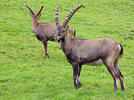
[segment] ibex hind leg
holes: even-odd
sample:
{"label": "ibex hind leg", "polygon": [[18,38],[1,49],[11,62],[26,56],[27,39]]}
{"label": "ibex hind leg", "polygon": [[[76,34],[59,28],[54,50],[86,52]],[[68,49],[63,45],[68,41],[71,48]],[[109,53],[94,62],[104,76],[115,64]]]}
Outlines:
{"label": "ibex hind leg", "polygon": [[119,68],[118,61],[117,59],[114,64],[114,66],[116,71],[119,75],[120,82],[121,86],[121,90],[124,91],[125,89],[124,80],[123,75],[120,70]]}
{"label": "ibex hind leg", "polygon": [[47,52],[47,41],[46,40],[42,40],[43,46],[44,44],[45,56],[47,58],[49,58],[49,56]]}
{"label": "ibex hind leg", "polygon": [[118,88],[118,78],[119,76],[114,67],[114,63],[111,61],[107,59],[103,59],[103,61],[108,70],[112,76],[114,80],[114,89],[117,90]]}

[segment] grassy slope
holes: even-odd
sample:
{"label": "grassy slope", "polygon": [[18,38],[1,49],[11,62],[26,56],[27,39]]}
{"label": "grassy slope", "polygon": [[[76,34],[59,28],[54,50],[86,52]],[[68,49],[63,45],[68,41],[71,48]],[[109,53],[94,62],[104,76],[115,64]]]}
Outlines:
{"label": "grassy slope", "polygon": [[[134,48],[134,0],[70,0],[51,0],[47,1],[43,0],[0,0],[0,100],[43,100],[41,99],[50,100],[74,100],[78,99],[83,100],[89,99],[94,100],[107,100],[134,99]],[[124,47],[124,57],[120,61],[120,68],[124,75],[126,88],[126,92],[116,91],[113,90],[113,80],[111,76],[105,67],[96,67],[88,66],[84,65],[81,76],[82,87],[76,91],[73,88],[72,67],[67,61],[58,43],[54,42],[49,42],[48,48],[50,59],[45,59],[44,54],[43,46],[36,38],[32,32],[31,25],[31,21],[28,9],[22,5],[26,1],[36,12],[42,4],[45,6],[43,10],[42,15],[40,21],[54,22],[55,8],[60,5],[63,8],[60,14],[61,20],[63,21],[67,13],[74,7],[80,4],[85,5],[85,9],[80,9],[73,17],[69,24],[77,30],[77,37],[86,38],[90,39],[107,37],[112,38],[121,43]]]}

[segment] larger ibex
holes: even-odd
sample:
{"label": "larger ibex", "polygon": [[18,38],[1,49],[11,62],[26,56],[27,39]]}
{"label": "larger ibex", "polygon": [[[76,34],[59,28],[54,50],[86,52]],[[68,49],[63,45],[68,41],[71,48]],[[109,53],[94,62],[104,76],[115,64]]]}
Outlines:
{"label": "larger ibex", "polygon": [[108,38],[96,39],[88,39],[72,38],[68,32],[68,23],[71,18],[79,8],[84,7],[83,5],[79,5],[70,12],[65,19],[62,25],[61,23],[60,25],[59,14],[60,7],[57,8],[56,13],[55,22],[56,20],[57,31],[55,37],[55,39],[59,40],[61,47],[68,61],[72,66],[73,67],[73,71],[74,87],[75,89],[81,86],[80,78],[80,74],[81,70],[83,64],[88,64],[93,63],[98,61],[98,60],[103,62],[112,76],[114,80],[114,89],[117,90],[118,88],[118,77],[120,80],[121,86],[121,90],[125,90],[123,76],[119,68],[118,64],[119,58],[123,53],[123,49],[122,45],[118,43],[112,39]]}
{"label": "larger ibex", "polygon": [[[29,9],[31,13],[30,14],[32,21],[32,29],[38,39],[39,40],[43,43],[45,52],[45,55],[48,59],[49,57],[49,56],[47,52],[47,42],[48,40],[53,41],[54,41],[54,37],[56,30],[56,24],[55,23],[41,22],[43,23],[38,22],[39,17],[40,19],[42,8],[43,10],[43,6],[41,6],[41,7],[37,14],[36,15],[30,6],[29,6],[25,3],[23,4]],[[69,27],[69,32],[70,34],[75,36],[75,30],[73,28]]]}

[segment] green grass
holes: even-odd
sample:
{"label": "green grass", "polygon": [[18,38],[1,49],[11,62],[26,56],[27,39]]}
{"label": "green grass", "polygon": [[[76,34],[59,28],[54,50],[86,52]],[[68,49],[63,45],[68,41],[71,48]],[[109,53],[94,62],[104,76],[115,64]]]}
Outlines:
{"label": "green grass", "polygon": [[[134,100],[134,1],[132,0],[56,0],[19,0],[0,0],[0,100],[124,100]],[[28,9],[24,5],[23,5],[25,1],[28,4],[37,12],[41,5],[45,5],[39,22],[47,21],[45,22],[54,22],[55,12],[56,8],[60,5],[62,9],[60,13],[60,18],[62,22],[65,17],[69,12],[72,8],[80,4],[85,5],[86,9],[82,8],[74,15],[69,24],[77,30],[77,37],[84,38],[92,39],[99,38],[112,38],[122,44],[124,48],[124,56],[120,60],[120,68],[124,76],[126,91],[122,92],[120,90],[120,84],[118,92],[113,90],[113,80],[111,76],[105,67],[94,66],[90,66],[84,65],[82,70],[81,77],[82,86],[80,89],[76,90],[73,89],[73,73],[71,65],[67,61],[61,49],[59,44],[55,42],[48,42],[48,48],[50,59],[46,59],[44,56],[44,51],[42,43],[36,39],[35,35],[32,32],[31,20]]]}

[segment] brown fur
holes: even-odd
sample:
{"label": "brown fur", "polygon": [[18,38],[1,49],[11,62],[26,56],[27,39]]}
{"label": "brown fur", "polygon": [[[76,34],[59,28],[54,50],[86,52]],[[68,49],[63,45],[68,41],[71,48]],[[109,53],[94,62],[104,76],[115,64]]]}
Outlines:
{"label": "brown fur", "polygon": [[[119,58],[121,53],[122,55],[123,53],[123,47],[118,43],[114,40],[109,38],[93,39],[90,40],[88,39],[72,38],[68,32],[68,26],[63,27],[63,25],[59,25],[57,22],[57,30],[55,38],[56,39],[60,40],[61,47],[66,56],[67,59],[70,64],[72,65],[73,69],[74,87],[75,89],[81,86],[80,77],[80,72],[83,64],[87,64],[98,60],[101,59],[105,65],[112,76],[114,80],[114,89],[117,90],[118,86],[118,77],[120,80],[121,86],[121,90],[125,90],[124,84],[123,75],[120,70],[118,64]],[[82,7],[81,5],[73,9],[72,13],[71,13],[68,15],[70,18],[66,17],[67,21],[69,21],[69,20],[76,11],[78,10],[78,7]],[[58,13],[57,14],[55,19],[57,19],[56,21],[58,21]],[[59,12],[58,9],[56,12]],[[64,24],[66,24],[65,21]]]}
{"label": "brown fur", "polygon": [[[38,39],[39,40],[43,43],[45,52],[45,55],[48,59],[49,57],[49,56],[47,52],[47,42],[48,40],[53,41],[54,41],[54,37],[57,29],[56,28],[56,24],[54,23],[40,22],[42,23],[38,22],[39,17],[40,19],[42,8],[43,10],[43,6],[41,6],[41,7],[37,14],[35,14],[33,10],[32,11],[32,7],[31,9],[27,4],[23,4],[30,10],[31,13],[30,14],[32,21],[32,29]],[[70,27],[69,32],[69,34],[74,35],[75,31],[74,29]]]}

